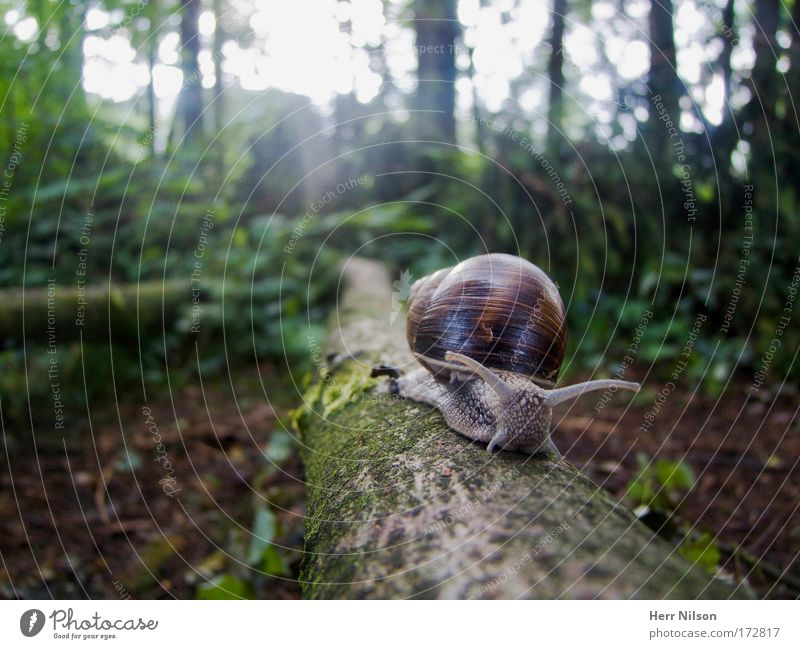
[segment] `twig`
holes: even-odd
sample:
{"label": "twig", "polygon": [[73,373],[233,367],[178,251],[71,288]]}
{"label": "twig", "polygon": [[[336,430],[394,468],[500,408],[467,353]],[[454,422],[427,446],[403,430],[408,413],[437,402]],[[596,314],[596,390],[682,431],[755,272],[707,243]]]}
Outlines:
{"label": "twig", "polygon": [[739,546],[718,541],[717,545],[720,550],[730,555],[735,559],[740,559],[745,563],[753,568],[757,568],[777,582],[783,583],[791,588],[795,594],[800,595],[800,580],[786,573],[786,571],[745,550]]}

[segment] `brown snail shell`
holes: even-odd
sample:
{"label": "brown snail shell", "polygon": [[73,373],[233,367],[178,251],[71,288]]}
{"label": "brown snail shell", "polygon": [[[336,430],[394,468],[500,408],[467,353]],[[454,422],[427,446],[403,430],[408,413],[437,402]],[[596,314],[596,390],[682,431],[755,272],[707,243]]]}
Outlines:
{"label": "brown snail shell", "polygon": [[527,260],[507,254],[494,253],[470,258],[451,268],[442,269],[415,282],[409,292],[407,326],[408,343],[420,362],[441,380],[449,380],[451,364],[444,359],[447,352],[460,353],[494,370],[504,370],[528,376],[537,383],[547,386],[555,385],[565,352],[567,337],[565,309],[555,284],[542,270]]}

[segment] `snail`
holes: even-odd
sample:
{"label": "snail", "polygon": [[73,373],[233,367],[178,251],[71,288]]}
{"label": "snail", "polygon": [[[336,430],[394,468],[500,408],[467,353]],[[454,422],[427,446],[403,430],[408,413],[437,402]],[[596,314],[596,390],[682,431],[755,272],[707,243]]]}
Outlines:
{"label": "snail", "polygon": [[468,258],[454,267],[442,269],[415,282],[409,291],[406,331],[409,346],[422,367],[394,379],[394,390],[407,399],[431,405],[440,411],[449,427],[471,439],[487,443],[489,453],[496,449],[516,450],[531,454],[546,452],[561,456],[550,438],[552,410],[556,405],[590,391],[612,389],[640,390],[639,384],[615,379],[595,380],[559,388],[554,387],[565,354],[567,334],[564,304],[553,281],[539,268],[527,260],[511,255],[495,253]]}

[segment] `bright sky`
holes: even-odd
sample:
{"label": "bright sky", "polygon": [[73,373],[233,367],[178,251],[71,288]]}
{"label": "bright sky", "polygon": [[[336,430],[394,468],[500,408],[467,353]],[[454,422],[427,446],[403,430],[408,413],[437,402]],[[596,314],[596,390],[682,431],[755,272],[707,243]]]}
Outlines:
{"label": "bright sky", "polygon": [[[253,45],[245,47],[230,39],[223,45],[223,70],[247,90],[264,90],[272,87],[308,96],[319,105],[327,105],[336,94],[354,91],[361,102],[368,102],[378,93],[382,77],[370,68],[369,54],[362,47],[385,45],[385,57],[395,83],[402,90],[413,89],[416,61],[413,31],[409,23],[385,18],[381,0],[294,0],[290,3],[276,3],[270,0],[244,0],[251,5],[249,24]],[[474,48],[475,82],[478,96],[490,112],[499,112],[509,95],[511,82],[526,70],[534,75],[519,100],[526,111],[543,110],[547,99],[546,79],[534,73],[545,68],[539,57],[546,57],[545,40],[549,24],[549,2],[520,2],[498,0],[482,8],[479,0],[459,0],[458,15],[464,27],[464,45]],[[626,1],[626,15],[620,15],[614,2],[599,0],[592,3],[592,27],[568,19],[565,47],[569,79],[578,77],[578,98],[588,118],[594,121],[599,134],[610,134],[616,88],[645,75],[649,66],[646,28],[649,0]],[[120,11],[110,14],[94,7],[87,14],[88,35],[84,42],[85,59],[84,89],[115,102],[127,101],[147,86],[150,74],[143,55],[132,48],[126,29],[108,30],[126,17]],[[719,39],[710,39],[719,20],[715,0],[681,1],[675,15],[679,73],[710,123],[720,123],[723,107],[723,81],[710,72],[709,62],[715,59],[723,45]],[[158,62],[153,71],[155,93],[160,101],[159,114],[169,114],[184,81],[179,62],[177,31],[166,31],[159,39]],[[214,67],[209,47],[216,26],[213,14],[205,11],[200,18],[202,83],[206,88],[214,85]],[[27,42],[36,38],[37,22],[14,9],[3,16],[17,37]],[[752,31],[742,28],[733,59],[734,70],[747,70],[753,63]],[[460,109],[470,108],[473,94],[470,80],[463,76],[457,83],[457,99]],[[626,139],[633,139],[637,120],[646,119],[646,113],[621,116]],[[683,128],[697,128],[697,122],[687,110],[682,119]],[[398,0],[389,1],[389,16],[401,15]],[[466,69],[469,58],[463,50],[457,56],[458,67]],[[352,35],[341,33],[340,22],[351,19]],[[744,103],[746,96],[734,97],[734,103]],[[604,57],[615,66],[610,73]]]}

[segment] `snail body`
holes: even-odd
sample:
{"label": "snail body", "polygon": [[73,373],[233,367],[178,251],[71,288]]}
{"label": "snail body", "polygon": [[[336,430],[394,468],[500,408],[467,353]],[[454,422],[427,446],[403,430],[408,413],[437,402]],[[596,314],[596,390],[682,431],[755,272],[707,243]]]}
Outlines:
{"label": "snail body", "polygon": [[565,353],[567,337],[565,309],[556,286],[541,269],[520,257],[495,253],[469,258],[451,268],[442,269],[415,282],[410,289],[406,325],[408,344],[421,367],[397,379],[396,388],[401,396],[436,407],[451,428],[471,439],[486,443],[490,452],[497,448],[533,453],[548,451],[560,456],[550,438],[552,407],[586,392],[612,388],[638,391],[640,384],[618,380],[596,380],[560,388],[554,388]]}

